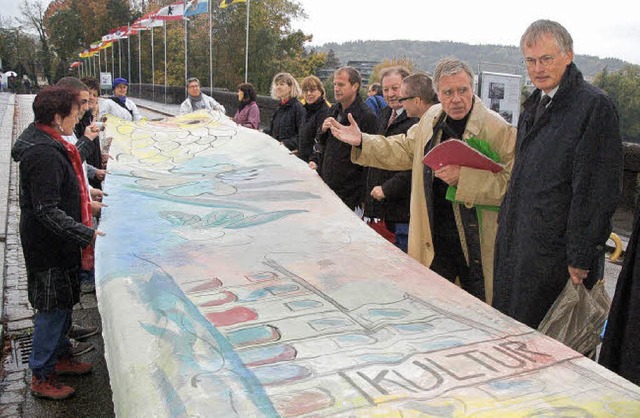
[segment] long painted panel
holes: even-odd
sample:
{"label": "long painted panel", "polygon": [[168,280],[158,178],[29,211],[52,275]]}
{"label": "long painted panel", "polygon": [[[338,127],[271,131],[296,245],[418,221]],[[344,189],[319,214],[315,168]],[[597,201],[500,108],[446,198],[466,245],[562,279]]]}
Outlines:
{"label": "long painted panel", "polygon": [[110,117],[108,134],[114,136],[105,191],[109,194],[100,227],[106,234],[97,245],[97,287],[108,367],[118,416],[315,417],[346,416],[637,416],[640,412],[640,389],[575,352],[488,307],[406,256],[360,221],[308,167],[270,137],[238,126],[220,114],[200,112],[161,121],[124,122]]}

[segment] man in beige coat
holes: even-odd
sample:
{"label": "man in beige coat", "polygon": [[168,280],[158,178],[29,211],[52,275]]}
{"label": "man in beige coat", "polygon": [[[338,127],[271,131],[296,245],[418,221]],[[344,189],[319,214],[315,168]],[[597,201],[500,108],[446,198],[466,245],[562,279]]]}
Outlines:
{"label": "man in beige coat", "polygon": [[[479,98],[473,94],[473,72],[467,64],[453,58],[445,58],[438,63],[434,75],[434,82],[441,104],[432,106],[407,133],[390,137],[362,134],[351,117],[347,126],[332,121],[331,131],[335,137],[352,145],[352,160],[359,164],[391,170],[413,170],[412,181],[408,254],[452,282],[458,277],[464,289],[491,304],[493,289],[493,259],[497,220],[496,207],[500,205],[507,188],[513,163],[516,129],[496,113],[485,107]],[[433,171],[421,161],[425,153],[441,142],[451,138],[468,139],[477,138],[485,141],[498,156],[505,169],[498,173],[452,165]],[[455,201],[451,203],[443,197],[448,186],[456,186]]]}

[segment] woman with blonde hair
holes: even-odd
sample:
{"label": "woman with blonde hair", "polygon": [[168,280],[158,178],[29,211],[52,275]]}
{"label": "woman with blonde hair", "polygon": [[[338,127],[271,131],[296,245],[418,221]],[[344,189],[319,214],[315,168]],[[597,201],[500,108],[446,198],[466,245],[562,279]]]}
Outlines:
{"label": "woman with blonde hair", "polygon": [[298,83],[294,77],[288,73],[279,73],[273,78],[271,89],[271,96],[275,99],[279,100],[279,104],[272,117],[269,128],[265,132],[284,145],[290,150],[297,154],[299,147],[299,133],[304,119],[305,113],[304,108],[298,99],[302,92]]}

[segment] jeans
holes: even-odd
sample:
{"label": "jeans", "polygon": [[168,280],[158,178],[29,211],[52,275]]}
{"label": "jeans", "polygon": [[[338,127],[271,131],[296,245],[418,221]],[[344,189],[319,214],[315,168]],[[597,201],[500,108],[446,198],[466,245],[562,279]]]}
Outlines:
{"label": "jeans", "polygon": [[395,223],[395,245],[404,252],[407,253],[408,249],[408,237],[409,223]]}
{"label": "jeans", "polygon": [[60,356],[68,352],[70,348],[70,343],[66,335],[71,324],[72,310],[63,310],[39,311],[35,314],[32,351],[29,360],[29,366],[34,376],[38,379],[43,379],[54,373],[54,367]]}
{"label": "jeans", "polygon": [[80,281],[81,283],[85,282],[93,284],[95,284],[95,271],[94,269],[88,270],[84,270],[80,269],[79,271],[79,275]]}

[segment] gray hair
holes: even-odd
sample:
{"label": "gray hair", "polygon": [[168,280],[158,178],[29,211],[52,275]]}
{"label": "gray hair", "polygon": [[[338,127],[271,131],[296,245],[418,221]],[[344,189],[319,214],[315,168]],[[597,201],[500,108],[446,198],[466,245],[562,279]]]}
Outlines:
{"label": "gray hair", "polygon": [[291,89],[290,98],[297,98],[302,94],[302,90],[299,84],[295,78],[290,73],[282,72],[275,75],[272,82],[271,89],[271,97],[275,99],[279,99],[275,92],[276,84],[280,82],[286,83]]}
{"label": "gray hair", "polygon": [[473,71],[469,65],[462,61],[456,58],[451,57],[447,57],[438,61],[434,73],[433,84],[436,91],[439,89],[438,85],[440,80],[445,76],[449,76],[457,74],[461,72],[465,72],[469,76],[470,82],[473,86],[474,79],[474,75]]}
{"label": "gray hair", "polygon": [[408,96],[414,96],[419,98],[426,103],[437,103],[437,95],[433,87],[432,79],[426,73],[414,73],[404,78],[403,83],[406,87]]}
{"label": "gray hair", "polygon": [[201,86],[200,80],[199,79],[195,77],[190,77],[192,78],[188,78],[187,81],[186,85],[189,86],[189,84],[193,82],[197,82],[198,86]]}
{"label": "gray hair", "polygon": [[380,73],[380,78],[381,82],[385,77],[390,76],[396,74],[400,75],[402,79],[407,78],[405,77],[409,76],[410,72],[406,67],[402,66],[390,66],[392,67],[387,67],[381,70]]}
{"label": "gray hair", "polygon": [[571,36],[567,30],[560,24],[554,21],[541,19],[534,22],[528,27],[522,36],[520,42],[520,48],[523,53],[525,46],[530,47],[536,44],[545,36],[550,35],[555,41],[558,47],[562,53],[573,53],[573,41]]}

